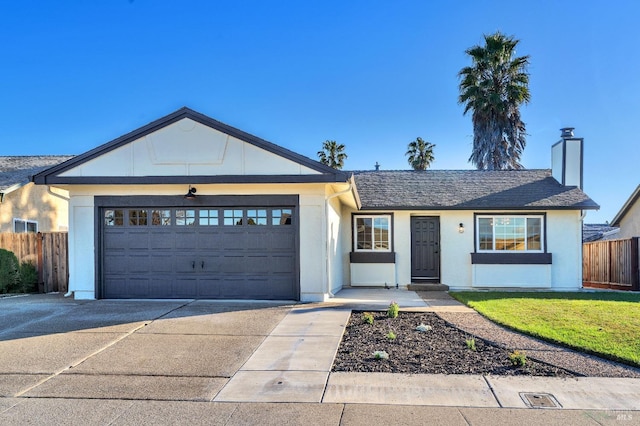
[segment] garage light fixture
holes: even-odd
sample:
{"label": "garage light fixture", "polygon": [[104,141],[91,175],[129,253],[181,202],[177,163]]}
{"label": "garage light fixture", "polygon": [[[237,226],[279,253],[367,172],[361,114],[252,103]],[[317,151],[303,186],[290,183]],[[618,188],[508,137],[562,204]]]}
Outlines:
{"label": "garage light fixture", "polygon": [[197,192],[196,188],[189,185],[189,187],[188,191],[184,196],[185,200],[186,199],[192,200],[196,198],[196,197],[195,193]]}

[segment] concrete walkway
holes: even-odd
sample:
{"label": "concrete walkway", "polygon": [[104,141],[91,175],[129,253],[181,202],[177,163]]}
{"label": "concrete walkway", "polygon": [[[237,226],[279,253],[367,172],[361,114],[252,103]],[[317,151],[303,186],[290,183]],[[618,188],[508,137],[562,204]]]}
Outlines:
{"label": "concrete walkway", "polygon": [[436,294],[426,296],[426,301],[414,292],[395,289],[344,289],[327,304],[301,305],[292,309],[250,358],[213,399],[219,402],[312,402],[361,404],[391,404],[406,405],[529,408],[540,403],[547,406],[543,408],[634,410],[640,410],[640,378],[624,378],[583,377],[570,379],[541,377],[512,377],[473,375],[415,375],[380,373],[330,373],[333,360],[352,309],[385,310],[391,301],[396,301],[404,311],[470,312],[474,311],[447,297]]}

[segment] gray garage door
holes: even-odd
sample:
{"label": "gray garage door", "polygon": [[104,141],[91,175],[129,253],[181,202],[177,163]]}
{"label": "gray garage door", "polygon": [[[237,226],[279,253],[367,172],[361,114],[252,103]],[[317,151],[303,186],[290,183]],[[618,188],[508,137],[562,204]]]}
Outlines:
{"label": "gray garage door", "polygon": [[127,207],[123,208],[101,207],[102,239],[101,298],[189,298],[298,299],[297,261],[295,207],[229,207],[199,206],[195,208],[183,207]]}

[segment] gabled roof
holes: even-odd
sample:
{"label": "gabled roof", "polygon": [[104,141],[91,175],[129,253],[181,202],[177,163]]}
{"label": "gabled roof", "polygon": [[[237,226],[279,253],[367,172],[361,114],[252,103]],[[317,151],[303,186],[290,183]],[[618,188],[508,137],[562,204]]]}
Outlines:
{"label": "gabled roof", "polygon": [[462,170],[390,171],[355,171],[354,175],[363,209],[379,210],[383,209],[406,210],[418,209],[425,210],[511,210],[596,209],[600,207],[580,189],[574,186],[563,186],[551,176],[551,169],[539,170],[495,171]]}
{"label": "gabled roof", "polygon": [[607,224],[587,224],[583,224],[582,239],[583,242],[588,242],[597,241],[609,236],[613,235],[619,232],[621,228],[614,227]]}
{"label": "gabled roof", "polygon": [[32,176],[48,168],[59,164],[74,157],[67,155],[46,155],[44,156],[0,156],[0,193],[6,194],[11,192],[30,182]]}
{"label": "gabled roof", "polygon": [[627,213],[632,207],[640,198],[640,185],[638,185],[636,189],[622,207],[620,211],[616,215],[612,221],[611,224],[615,226],[620,226],[620,222]]}
{"label": "gabled roof", "polygon": [[65,177],[59,175],[62,173],[168,126],[181,120],[187,118],[231,136],[242,141],[319,172],[317,175],[280,175],[268,176],[259,180],[278,183],[291,182],[345,182],[349,179],[350,174],[332,168],[306,157],[211,118],[188,108],[184,107],[172,113],[116,139],[75,157],[70,161],[37,174],[33,177],[33,181],[38,184],[72,184],[101,183],[105,184],[116,183],[165,183],[169,180],[178,184],[183,180],[187,183],[233,183],[254,182],[258,178],[254,176],[196,176],[174,177],[156,176],[128,177]]}

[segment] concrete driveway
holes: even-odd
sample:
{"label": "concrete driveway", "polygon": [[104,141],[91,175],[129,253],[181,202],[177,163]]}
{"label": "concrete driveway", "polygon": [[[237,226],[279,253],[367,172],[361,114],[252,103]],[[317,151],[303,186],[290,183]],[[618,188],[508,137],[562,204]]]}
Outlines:
{"label": "concrete driveway", "polygon": [[171,301],[78,301],[50,295],[32,296],[0,299],[0,366],[0,397],[13,397],[128,399],[210,401],[245,362],[291,309],[291,305],[263,302]]}

